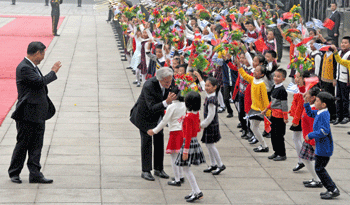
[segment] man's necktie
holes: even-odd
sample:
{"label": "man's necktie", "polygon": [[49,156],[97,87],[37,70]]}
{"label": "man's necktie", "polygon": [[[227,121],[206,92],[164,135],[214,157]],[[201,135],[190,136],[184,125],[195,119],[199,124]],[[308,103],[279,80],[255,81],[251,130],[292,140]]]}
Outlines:
{"label": "man's necktie", "polygon": [[40,72],[38,67],[36,65],[35,70],[36,71],[38,75],[42,77],[42,76]]}

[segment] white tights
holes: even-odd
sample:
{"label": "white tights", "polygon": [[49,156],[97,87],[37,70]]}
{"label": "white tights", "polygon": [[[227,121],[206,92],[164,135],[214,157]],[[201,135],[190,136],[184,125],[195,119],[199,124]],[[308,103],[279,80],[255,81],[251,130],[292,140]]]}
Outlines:
{"label": "white tights", "polygon": [[206,143],[206,147],[208,148],[209,156],[211,162],[211,166],[219,165],[217,166],[221,167],[223,164],[220,157],[220,155],[217,149],[214,144],[215,143]]}
{"label": "white tights", "polygon": [[136,71],[135,76],[136,74],[136,80],[137,82],[141,82],[141,75],[142,77],[142,82],[144,83],[146,80],[146,74],[141,74],[141,70],[137,68]]}
{"label": "white tights", "polygon": [[175,165],[175,162],[178,155],[178,153],[172,153],[171,156],[171,162],[173,163],[171,163],[175,177],[175,181],[178,182],[180,181],[180,178],[183,178],[183,168],[179,166]]}
{"label": "white tights", "polygon": [[251,120],[251,124],[250,127],[254,135],[259,141],[263,147],[264,148],[268,147],[267,146],[267,145],[260,131],[259,130],[259,125],[261,121],[257,120]]}
{"label": "white tights", "polygon": [[193,172],[191,171],[189,166],[183,166],[183,170],[192,189],[192,193],[193,193],[197,194],[201,192],[201,191],[198,186],[194,175],[193,176]]}
{"label": "white tights", "polygon": [[297,153],[298,159],[298,163],[300,163],[301,165],[302,161],[300,157],[299,159],[299,154],[301,150],[302,146],[302,139],[301,141],[302,135],[302,131],[293,131],[293,139],[295,146],[296,151]]}
{"label": "white tights", "polygon": [[317,175],[315,171],[315,163],[314,161],[304,160],[306,159],[301,159],[304,164],[312,176],[314,180],[319,182],[320,180]]}
{"label": "white tights", "polygon": [[222,92],[219,91],[218,93],[218,97],[216,98],[218,98],[218,102],[221,108],[222,106],[224,109],[225,106],[223,98]]}

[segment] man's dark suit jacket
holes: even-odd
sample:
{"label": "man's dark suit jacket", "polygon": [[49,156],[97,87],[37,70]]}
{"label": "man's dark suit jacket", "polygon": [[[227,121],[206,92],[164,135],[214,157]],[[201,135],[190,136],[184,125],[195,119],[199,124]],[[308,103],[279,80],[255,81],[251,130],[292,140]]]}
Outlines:
{"label": "man's dark suit jacket", "polygon": [[164,115],[164,110],[166,109],[163,104],[162,101],[166,99],[170,89],[166,89],[163,97],[162,92],[159,82],[156,78],[157,77],[153,77],[148,80],[144,84],[140,95],[137,101],[131,110],[130,115],[130,120],[136,127],[142,131],[147,132],[148,130],[156,127],[160,117]]}
{"label": "man's dark suit jacket", "polygon": [[45,76],[42,75],[39,69],[35,68],[31,62],[25,58],[18,66],[16,69],[16,80],[18,95],[18,101],[14,112],[11,117],[16,120],[21,121],[28,121],[38,123],[43,123],[47,120],[51,118],[55,113],[55,108],[48,96],[48,91],[47,84],[57,79],[56,73],[53,71],[50,72]]}
{"label": "man's dark suit jacket", "polygon": [[328,36],[330,37],[334,37],[334,34],[337,33],[339,37],[339,31],[341,16],[339,12],[338,11],[334,11],[336,12],[331,16],[330,20],[332,20],[335,24],[332,30],[327,29]]}

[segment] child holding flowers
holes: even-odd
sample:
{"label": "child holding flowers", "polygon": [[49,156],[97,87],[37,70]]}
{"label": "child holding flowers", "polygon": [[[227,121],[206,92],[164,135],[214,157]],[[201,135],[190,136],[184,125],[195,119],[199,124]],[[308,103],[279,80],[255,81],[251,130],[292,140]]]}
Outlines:
{"label": "child holding flowers", "polygon": [[226,169],[225,165],[222,163],[220,155],[214,143],[217,143],[221,138],[219,127],[219,123],[217,111],[218,101],[216,96],[218,91],[218,80],[212,77],[210,77],[204,82],[200,74],[196,71],[194,71],[194,75],[196,75],[201,85],[201,87],[205,89],[207,96],[205,100],[204,107],[204,121],[201,122],[201,128],[204,128],[203,135],[201,141],[206,144],[207,149],[208,147],[209,157],[212,165],[203,171],[210,174],[210,172],[214,175],[219,175],[222,171]]}

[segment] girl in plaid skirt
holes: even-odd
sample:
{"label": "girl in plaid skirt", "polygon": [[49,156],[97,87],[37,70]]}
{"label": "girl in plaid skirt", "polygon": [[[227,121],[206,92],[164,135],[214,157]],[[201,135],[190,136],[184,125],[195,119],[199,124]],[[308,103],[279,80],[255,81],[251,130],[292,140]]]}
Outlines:
{"label": "girl in plaid skirt", "polygon": [[[309,133],[313,131],[313,128],[314,118],[309,117],[304,109],[301,119],[302,135],[303,133],[304,140],[299,156],[299,157],[305,165],[308,170],[311,174],[313,178],[311,180],[305,181],[303,183],[305,187],[315,188],[316,187],[321,187],[323,186],[320,180],[315,171],[315,161],[314,163],[315,155],[315,141],[314,139],[310,140],[306,140],[305,138]],[[315,86],[306,92],[305,97],[305,102],[309,102],[311,106],[312,110],[316,110],[314,103],[316,99],[317,94],[320,92],[320,88],[319,88]]]}
{"label": "girl in plaid skirt", "polygon": [[218,88],[218,80],[210,76],[205,83],[199,73],[195,71],[194,73],[197,77],[201,85],[201,87],[205,89],[207,96],[205,100],[204,107],[204,121],[201,122],[201,127],[204,128],[203,135],[201,141],[206,144],[207,149],[208,147],[209,157],[211,162],[211,166],[204,170],[203,171],[207,173],[211,173],[214,175],[219,175],[222,171],[226,169],[225,165],[222,163],[220,155],[214,143],[218,142],[221,138],[219,127],[219,123],[218,116],[217,112],[218,102],[216,95]]}
{"label": "girl in plaid skirt", "polygon": [[201,104],[201,96],[197,93],[192,91],[187,94],[185,100],[185,104],[187,109],[187,113],[183,121],[183,132],[184,142],[175,162],[176,166],[182,166],[183,170],[192,189],[192,192],[187,196],[185,198],[187,202],[192,202],[199,199],[203,198],[203,194],[199,188],[196,181],[195,177],[190,169],[191,164],[198,165],[205,162],[205,158],[203,152],[199,143],[197,139],[197,133],[200,132],[200,121],[198,112],[200,108]]}

